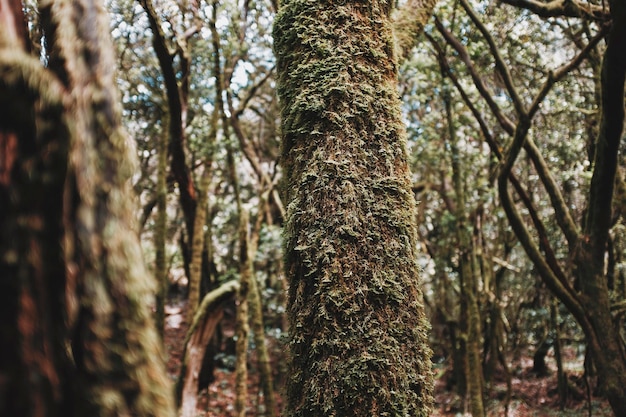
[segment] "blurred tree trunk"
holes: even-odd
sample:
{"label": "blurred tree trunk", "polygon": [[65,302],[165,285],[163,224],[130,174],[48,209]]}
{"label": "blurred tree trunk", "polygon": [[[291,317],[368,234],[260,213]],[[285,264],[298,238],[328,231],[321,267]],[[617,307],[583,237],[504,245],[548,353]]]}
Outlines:
{"label": "blurred tree trunk", "polygon": [[250,258],[248,224],[248,211],[243,208],[240,212],[239,226],[240,266],[240,271],[239,288],[237,293],[236,336],[236,387],[235,412],[238,417],[245,417],[246,413],[247,399],[247,357],[249,326],[248,321],[249,317],[248,298],[252,276],[252,261]]}
{"label": "blurred tree trunk", "polygon": [[393,26],[397,58],[400,63],[410,54],[412,48],[416,45],[421,34],[426,24],[431,17],[438,0],[408,0],[394,13]]}
{"label": "blurred tree trunk", "polygon": [[207,209],[208,193],[211,180],[211,165],[210,160],[204,162],[204,168],[200,180],[199,195],[197,209],[195,213],[193,233],[191,249],[191,261],[189,267],[189,286],[187,318],[189,323],[192,321],[195,311],[199,304],[201,292],[201,274],[203,255],[205,244],[205,230]]}
{"label": "blurred tree trunk", "polygon": [[171,387],[163,365],[161,344],[151,315],[155,286],[144,265],[135,227],[135,207],[130,180],[136,166],[127,137],[121,126],[121,110],[112,72],[115,66],[105,5],[94,1],[41,1],[39,9],[49,56],[46,66],[26,53],[21,3],[2,1],[0,7],[0,177],[0,304],[2,311],[0,369],[0,416],[174,416]]}
{"label": "blurred tree trunk", "polygon": [[163,338],[165,327],[165,305],[169,288],[167,254],[166,248],[167,230],[167,153],[168,136],[164,132],[160,138],[158,150],[157,182],[156,186],[157,210],[157,215],[155,223],[155,235],[154,239],[155,251],[155,274],[157,283],[156,312],[155,318],[157,329]]}
{"label": "blurred tree trunk", "polygon": [[254,275],[253,263],[257,252],[259,239],[264,216],[269,205],[269,201],[271,190],[268,190],[262,193],[259,204],[259,208],[255,225],[250,238],[249,251],[251,274],[248,298],[250,309],[250,321],[254,336],[254,341],[257,352],[257,361],[260,374],[261,386],[263,392],[266,409],[265,415],[268,417],[275,417],[277,413],[275,398],[274,387],[269,353],[266,345],[265,328],[263,318],[262,298],[259,286],[256,278]]}
{"label": "blurred tree trunk", "polygon": [[391,415],[427,416],[431,411],[432,376],[427,334],[429,326],[424,315],[416,255],[416,211],[407,161],[406,142],[397,89],[397,70],[389,15],[392,4],[383,1],[309,2],[287,0],[282,2],[274,26],[275,49],[277,57],[278,93],[281,100],[283,144],[283,162],[288,211],[285,229],[286,273],[289,278],[290,377],[287,394],[287,416],[351,415],[356,416]]}
{"label": "blurred tree trunk", "polygon": [[451,152],[451,160],[452,172],[456,201],[456,233],[459,255],[459,270],[461,286],[461,320],[460,327],[462,331],[465,349],[463,353],[466,357],[465,363],[467,364],[465,381],[466,381],[471,412],[474,417],[483,417],[485,413],[483,403],[483,379],[480,347],[481,343],[481,319],[477,296],[478,280],[478,271],[470,221],[466,211],[468,210],[466,196],[466,179],[461,152],[458,146],[452,115],[450,91],[444,91],[444,98],[449,137],[449,148]]}

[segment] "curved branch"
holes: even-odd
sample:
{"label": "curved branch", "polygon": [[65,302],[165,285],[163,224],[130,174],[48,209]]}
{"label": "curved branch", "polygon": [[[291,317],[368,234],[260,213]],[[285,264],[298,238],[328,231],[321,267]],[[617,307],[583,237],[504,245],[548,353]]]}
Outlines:
{"label": "curved branch", "polygon": [[[187,106],[177,78],[174,62],[175,52],[170,51],[167,45],[166,36],[159,22],[158,17],[151,0],[138,0],[147,15],[153,36],[153,47],[159,63],[163,77],[169,109],[169,132],[170,136],[169,151],[172,157],[171,162],[172,172],[179,186],[180,194],[180,200],[185,216],[186,226],[190,236],[193,234],[193,220],[195,216],[196,202],[197,197],[189,168],[186,163],[185,150],[184,146],[185,140],[184,128],[186,108]],[[188,63],[184,63],[183,68],[188,71]],[[180,58],[184,62],[186,57],[181,53]]]}
{"label": "curved branch", "polygon": [[[549,240],[547,232],[530,198],[518,179],[513,172],[509,172],[508,177],[527,210],[537,232],[541,247],[543,250],[546,261],[550,268],[561,283],[568,291],[573,292],[562,268],[560,266],[557,260]],[[433,38],[428,35],[427,36],[437,51],[439,60],[445,75],[449,77],[459,92],[464,101],[477,121],[484,137],[492,152],[499,160],[503,160],[503,155],[499,147],[496,143],[484,119],[472,102],[456,76],[450,69],[445,55],[443,50],[436,42]]]}
{"label": "curved branch", "polygon": [[534,0],[500,0],[504,3],[519,8],[526,9],[543,18],[556,17],[585,17],[593,20],[604,21],[610,20],[608,10],[604,7],[577,0],[553,0],[546,2]]}
{"label": "curved branch", "polygon": [[[524,148],[530,157],[537,172],[547,192],[550,199],[556,215],[556,219],[568,242],[569,247],[573,248],[578,240],[580,231],[573,219],[561,192],[560,188],[556,183],[541,153],[530,137],[524,142]],[[529,117],[532,118],[539,108],[540,104],[548,93],[554,84],[562,79],[571,71],[579,66],[605,35],[607,29],[603,29],[595,36],[575,58],[555,71],[550,73],[539,93],[535,97],[529,111]]]}
{"label": "curved branch", "polygon": [[557,275],[550,266],[545,257],[541,255],[540,249],[536,246],[515,205],[508,189],[509,176],[513,165],[521,149],[530,127],[530,121],[518,124],[512,147],[509,152],[498,177],[498,189],[502,206],[506,214],[510,224],[525,251],[537,269],[544,282],[550,289],[563,303],[576,318],[582,326],[589,330],[591,326],[586,318],[584,310],[580,302],[570,286]]}
{"label": "curved branch", "polygon": [[442,35],[450,46],[459,54],[459,58],[463,61],[476,87],[483,98],[503,129],[508,133],[512,135],[515,130],[515,125],[501,110],[493,98],[491,93],[483,80],[478,73],[466,49],[456,37],[443,26],[439,19],[435,18],[435,24],[438,30]]}
{"label": "curved branch", "polygon": [[517,113],[520,118],[526,117],[526,110],[524,104],[513,83],[512,78],[507,66],[500,54],[497,46],[492,36],[466,0],[459,0],[462,6],[472,21],[479,30],[488,44],[490,50],[495,62],[495,66],[503,81]]}

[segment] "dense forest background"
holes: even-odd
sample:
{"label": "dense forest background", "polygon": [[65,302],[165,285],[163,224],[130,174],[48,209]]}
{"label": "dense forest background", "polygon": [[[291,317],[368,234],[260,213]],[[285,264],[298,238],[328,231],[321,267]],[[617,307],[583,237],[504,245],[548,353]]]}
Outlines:
{"label": "dense forest background", "polygon": [[[276,37],[303,18],[281,10],[307,1],[220,0],[108,0],[103,8],[88,2],[0,2],[0,163],[1,277],[6,323],[1,329],[4,358],[0,361],[0,414],[39,416],[46,404],[55,403],[56,411],[105,409],[116,410],[92,415],[168,415],[175,407],[167,397],[168,381],[136,382],[162,373],[163,357],[181,415],[280,415],[286,401],[284,387],[290,380],[286,347],[298,320],[288,321],[290,291],[290,254],[309,248],[282,243],[293,231],[293,162],[281,142],[294,125],[285,126],[276,86],[286,101],[284,66],[277,65]],[[417,253],[435,385],[432,415],[626,415],[626,190],[623,148],[626,6],[618,1],[574,0],[406,0],[392,5],[387,17],[394,36],[397,80],[413,196],[416,200]],[[97,386],[105,373],[113,381],[130,372],[124,350],[148,356],[146,371],[138,354],[134,388],[118,396]],[[76,377],[97,394],[84,405],[67,405],[63,395],[81,396],[69,381]],[[139,411],[120,414],[121,404],[148,391],[155,399]],[[301,87],[334,83],[301,69]],[[10,30],[8,13],[25,16],[27,33]],[[139,315],[141,329],[155,321],[158,335],[122,323]],[[323,38],[315,47],[332,57],[337,46]],[[23,372],[33,366],[41,370],[35,385]],[[330,29],[314,16],[307,17],[321,33]],[[367,107],[357,100],[345,104],[351,113]],[[306,105],[322,107],[311,87]],[[131,242],[136,218],[141,251]],[[384,87],[372,86],[370,94],[382,100]],[[8,399],[38,398],[34,407]],[[327,175],[347,169],[333,160]],[[352,234],[350,212],[344,212],[346,234]],[[36,135],[32,146],[20,145],[22,136]],[[279,8],[284,15],[278,29],[271,30]],[[100,360],[99,353],[112,349],[120,355]],[[62,172],[59,177],[33,176],[32,172]],[[369,113],[369,118],[384,125],[386,115]],[[52,348],[42,341],[57,336]],[[56,313],[41,322],[48,308]],[[74,349],[72,360],[62,353]]]}

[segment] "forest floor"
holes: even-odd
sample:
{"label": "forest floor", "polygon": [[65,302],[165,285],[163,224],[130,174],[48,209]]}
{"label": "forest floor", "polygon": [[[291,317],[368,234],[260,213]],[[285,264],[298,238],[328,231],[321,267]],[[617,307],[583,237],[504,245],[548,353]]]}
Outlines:
{"label": "forest floor", "polygon": [[[593,397],[590,404],[585,398],[570,398],[562,409],[557,391],[557,378],[553,358],[547,358],[551,371],[548,376],[538,377],[532,371],[532,357],[522,357],[517,360],[517,367],[511,371],[511,398],[505,410],[507,388],[505,380],[501,375],[494,377],[495,382],[489,391],[486,407],[488,417],[554,417],[561,416],[582,417],[586,416],[599,417],[608,417],[612,414],[607,402],[601,398]],[[215,381],[199,393],[198,410],[197,417],[228,417],[235,416],[235,374],[233,370],[234,358],[230,353],[224,353],[224,358],[214,370]],[[166,318],[165,341],[168,357],[167,368],[173,381],[179,376],[183,343],[188,326],[184,319],[185,303],[180,301],[172,301],[166,308]],[[446,367],[437,367],[436,372],[440,377],[436,379],[435,396],[435,411],[431,417],[463,417],[471,415],[464,411],[458,396],[446,387]],[[254,351],[249,355],[248,402],[247,417],[264,416],[262,399],[259,395],[259,375],[256,369]],[[275,376],[276,392],[281,394],[283,386],[282,376],[284,367],[284,345],[275,335],[268,335],[267,339]],[[586,392],[578,365],[568,371],[571,385],[577,387],[580,394]],[[575,354],[570,352],[567,359],[573,363],[577,361]],[[278,394],[277,405],[282,409],[282,397]],[[232,329],[226,329],[225,333],[232,333]]]}

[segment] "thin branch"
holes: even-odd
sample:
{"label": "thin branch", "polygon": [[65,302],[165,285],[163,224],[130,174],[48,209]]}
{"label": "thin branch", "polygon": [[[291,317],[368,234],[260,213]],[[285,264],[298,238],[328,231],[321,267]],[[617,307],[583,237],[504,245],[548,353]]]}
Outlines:
{"label": "thin branch", "polygon": [[[573,290],[564,272],[558,262],[549,240],[547,232],[529,196],[513,172],[509,171],[508,178],[528,211],[541,244],[547,264],[552,271],[554,276],[568,292],[573,294]],[[470,99],[467,93],[458,80],[454,72],[451,71],[444,51],[438,43],[430,35],[426,35],[437,52],[439,61],[443,72],[453,83],[478,123],[482,133],[493,154],[500,160],[503,160],[503,155],[499,147],[496,143],[482,115],[474,105]]]}
{"label": "thin branch", "polygon": [[476,70],[476,69],[466,49],[456,37],[444,27],[437,17],[435,19],[435,24],[438,30],[442,35],[450,46],[459,54],[459,58],[463,61],[473,81],[479,92],[484,99],[501,126],[506,132],[512,135],[515,130],[515,125],[501,110],[493,98],[491,93],[483,80]]}
{"label": "thin branch", "polygon": [[577,0],[554,0],[546,2],[534,0],[500,0],[504,3],[516,7],[528,10],[543,18],[556,17],[583,17],[599,21],[605,21],[609,20],[609,12],[605,7]]}
{"label": "thin branch", "polygon": [[526,110],[524,104],[517,91],[513,83],[512,78],[507,66],[500,54],[494,39],[466,0],[459,0],[462,6],[472,21],[479,30],[483,36],[488,45],[495,62],[495,66],[503,81],[517,113],[520,119],[526,117]]}
{"label": "thin branch", "polygon": [[591,326],[586,317],[580,302],[570,286],[556,275],[539,249],[534,242],[515,205],[508,189],[509,176],[514,162],[522,148],[522,144],[530,126],[530,122],[518,124],[514,139],[513,146],[508,155],[498,177],[498,189],[502,206],[511,226],[527,254],[545,283],[553,292],[568,308],[582,326],[589,330]]}
{"label": "thin branch", "polygon": [[237,109],[233,109],[234,111],[231,110],[232,117],[238,118],[243,112],[247,107],[249,103],[255,96],[258,90],[274,73],[275,66],[272,66],[267,73],[262,76],[260,80],[259,80],[249,88],[245,97],[240,100],[240,104]]}

